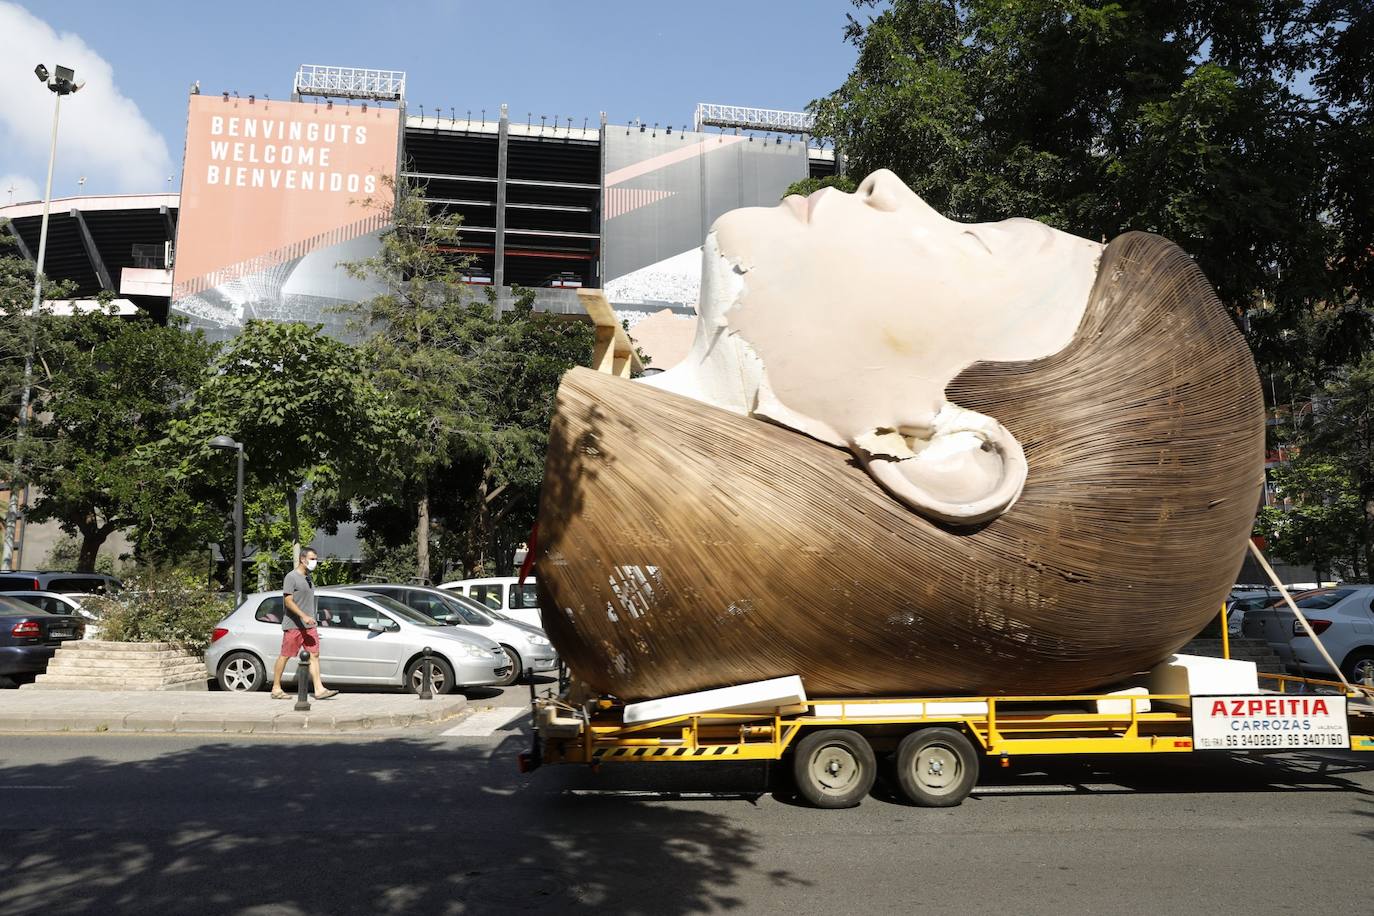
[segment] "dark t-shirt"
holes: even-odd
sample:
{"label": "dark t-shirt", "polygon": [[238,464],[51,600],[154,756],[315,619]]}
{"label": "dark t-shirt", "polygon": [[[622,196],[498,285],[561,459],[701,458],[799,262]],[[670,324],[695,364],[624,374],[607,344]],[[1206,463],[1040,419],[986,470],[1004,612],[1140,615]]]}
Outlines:
{"label": "dark t-shirt", "polygon": [[[283,595],[291,597],[302,614],[311,618],[316,618],[316,605],[313,584],[309,576],[293,569],[286,575],[283,585]],[[299,625],[295,617],[289,610],[285,610],[281,625],[283,630],[299,629]]]}

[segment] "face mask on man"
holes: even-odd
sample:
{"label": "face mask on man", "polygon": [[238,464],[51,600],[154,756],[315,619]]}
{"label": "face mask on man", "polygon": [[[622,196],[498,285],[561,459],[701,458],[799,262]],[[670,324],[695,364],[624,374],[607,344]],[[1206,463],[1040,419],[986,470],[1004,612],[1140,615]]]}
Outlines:
{"label": "face mask on man", "polygon": [[318,560],[314,558],[306,560],[306,564],[307,570],[312,571],[317,567]]}

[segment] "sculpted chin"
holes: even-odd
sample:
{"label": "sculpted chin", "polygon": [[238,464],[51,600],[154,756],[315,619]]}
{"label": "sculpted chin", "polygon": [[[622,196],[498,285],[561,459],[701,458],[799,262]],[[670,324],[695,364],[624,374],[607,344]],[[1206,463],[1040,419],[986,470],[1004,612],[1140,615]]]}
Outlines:
{"label": "sculpted chin", "polygon": [[1025,219],[966,225],[939,215],[888,171],[878,171],[850,195],[829,189],[773,207],[736,210],[717,220],[706,240],[697,337],[686,362],[641,384],[574,370],[560,388],[540,514],[539,580],[546,626],[563,656],[592,687],[630,700],[798,673],[811,694],[1062,692],[1103,686],[1162,661],[1216,614],[1239,566],[1263,478],[1263,410],[1258,378],[1245,343],[1202,275],[1182,251],[1159,237],[1131,232],[1104,246]]}

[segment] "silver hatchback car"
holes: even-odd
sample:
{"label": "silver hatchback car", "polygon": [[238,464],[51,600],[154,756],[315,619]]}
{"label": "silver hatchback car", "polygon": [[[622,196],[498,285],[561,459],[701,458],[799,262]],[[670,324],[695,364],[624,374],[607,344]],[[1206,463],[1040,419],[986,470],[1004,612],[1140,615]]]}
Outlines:
{"label": "silver hatchback car", "polygon": [[[387,597],[324,588],[316,590],[317,618],[319,623],[321,676],[329,686],[403,686],[413,692],[420,691],[423,649],[432,649],[434,692],[442,694],[467,687],[499,685],[510,673],[512,665],[498,642],[444,625]],[[209,675],[226,691],[257,691],[270,687],[270,670],[280,652],[282,633],[280,622],[285,611],[280,591],[251,594],[236,610],[218,624],[204,658]],[[293,658],[287,664],[283,678],[294,681],[298,662]]]}
{"label": "silver hatchback car", "polygon": [[513,668],[501,686],[513,684],[522,676],[529,677],[537,672],[556,669],[560,660],[543,629],[504,617],[501,613],[459,593],[428,587],[397,584],[365,584],[346,587],[351,590],[378,594],[392,598],[425,615],[462,630],[495,640],[512,660]]}

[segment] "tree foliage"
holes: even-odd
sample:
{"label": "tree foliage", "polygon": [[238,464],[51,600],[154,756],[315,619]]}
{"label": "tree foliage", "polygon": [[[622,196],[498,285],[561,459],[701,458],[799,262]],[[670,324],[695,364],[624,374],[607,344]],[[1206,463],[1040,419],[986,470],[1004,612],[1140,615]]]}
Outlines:
{"label": "tree foliage", "polygon": [[[512,307],[503,310],[493,297],[476,295],[465,281],[471,260],[460,252],[461,218],[432,208],[419,187],[405,182],[392,186],[394,197],[363,202],[386,213],[393,228],[383,234],[381,249],[374,257],[347,266],[353,275],[378,285],[377,296],[346,309],[379,385],[399,401],[420,407],[413,449],[397,462],[404,479],[395,502],[406,504],[414,536],[382,538],[388,546],[414,541],[417,578],[430,578],[431,552],[437,544],[470,566],[483,546],[496,553],[502,532],[532,516],[534,499],[543,470],[543,454],[554,390],[563,371],[590,358],[592,333],[585,324],[533,311],[534,293],[518,291]],[[396,527],[397,514],[383,504],[367,515],[370,531]],[[527,514],[510,514],[523,505]]]}
{"label": "tree foliage", "polygon": [[[35,310],[32,306],[34,275],[33,265],[21,256],[7,229],[0,225],[0,419],[4,420],[0,428],[0,475],[4,488],[17,491],[30,482],[30,467],[44,461],[43,443],[28,435],[21,443],[18,434],[21,393],[26,384],[25,375],[26,358],[31,356],[28,384],[30,392],[30,417],[42,414],[52,378],[52,354],[61,343],[52,336],[57,328],[52,311],[46,304]],[[45,298],[60,298],[70,295],[72,283],[47,281],[45,285]]]}
{"label": "tree foliage", "polygon": [[56,521],[64,531],[81,538],[76,568],[93,570],[98,550],[115,530],[138,527],[141,518],[151,512],[163,513],[177,500],[159,474],[151,474],[139,451],[166,437],[173,423],[187,415],[188,403],[216,349],[200,334],[186,331],[176,320],[163,327],[144,317],[125,317],[99,310],[71,317],[46,317],[49,345],[44,359],[46,376],[40,417],[31,428],[35,440],[43,445],[43,460],[30,470],[38,492],[28,518],[33,522]]}
{"label": "tree foliage", "polygon": [[232,459],[208,446],[213,437],[225,434],[245,445],[247,503],[258,507],[246,520],[261,536],[260,546],[270,552],[280,535],[272,529],[277,519],[286,518],[292,543],[298,541],[296,494],[307,485],[342,502],[369,494],[395,480],[397,457],[411,449],[414,411],[373,383],[373,372],[357,349],[323,334],[319,326],[251,320],[220,353],[187,406],[186,418],[176,423],[165,441],[144,455],[161,461],[174,481],[220,506],[233,492]]}
{"label": "tree foliage", "polygon": [[857,186],[855,181],[848,175],[840,175],[836,174],[822,178],[810,177],[798,180],[787,188],[783,196],[799,195],[804,197],[824,188],[832,188],[845,193],[853,193]]}
{"label": "tree foliage", "polygon": [[851,172],[890,167],[938,210],[958,219],[979,221],[1028,216],[1085,237],[1107,240],[1128,229],[1154,231],[1175,241],[1195,257],[1226,303],[1240,315],[1262,300],[1273,307],[1268,320],[1257,323],[1274,347],[1285,343],[1280,333],[1319,304],[1345,312],[1341,334],[1327,337],[1338,363],[1367,344],[1370,327],[1372,205],[1366,166],[1371,145],[1369,74],[1373,13],[1367,4],[1279,0],[1224,5],[1202,0],[969,0],[897,0],[863,21],[851,16],[846,35],[860,51],[854,71],[836,92],[814,103],[818,135],[832,139],[851,160]]}
{"label": "tree foliage", "polygon": [[1257,532],[1273,538],[1278,551],[1292,561],[1313,563],[1318,569],[1359,579],[1374,575],[1374,353],[1338,375],[1311,403],[1311,413],[1284,436],[1287,440],[1298,443],[1299,452],[1291,465],[1273,472],[1277,489],[1292,504],[1280,509],[1264,509],[1257,524]]}
{"label": "tree foliage", "polygon": [[1374,197],[1367,169],[1374,146],[1374,5],[1336,0],[1252,0],[1240,4],[1199,0],[891,0],[854,0],[867,13],[850,17],[845,36],[859,51],[854,71],[834,93],[813,103],[817,135],[834,141],[856,175],[884,167],[894,170],[938,211],[968,222],[1029,216],[1078,235],[1106,241],[1129,229],[1160,233],[1191,253],[1250,336],[1271,403],[1316,401],[1317,421],[1293,434],[1302,456],[1274,479],[1295,507],[1263,513],[1257,525],[1289,559],[1371,574],[1371,517],[1374,507],[1367,429],[1373,394],[1368,379],[1374,312]]}

